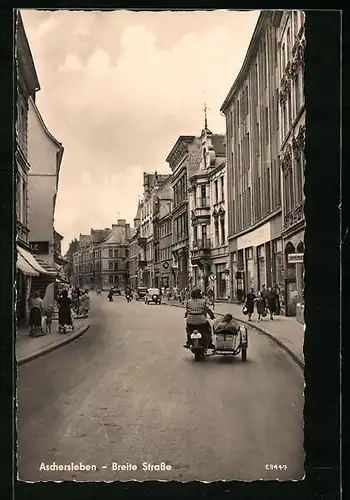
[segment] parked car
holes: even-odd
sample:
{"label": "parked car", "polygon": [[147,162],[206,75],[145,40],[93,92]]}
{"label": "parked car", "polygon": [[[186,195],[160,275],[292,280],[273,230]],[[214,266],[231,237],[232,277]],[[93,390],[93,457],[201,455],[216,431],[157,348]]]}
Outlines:
{"label": "parked car", "polygon": [[161,294],[160,289],[156,288],[150,288],[148,289],[144,299],[146,305],[147,304],[152,303],[152,302],[156,304],[161,304]]}
{"label": "parked car", "polygon": [[118,287],[112,287],[112,291],[113,295],[122,295],[122,292],[120,288]]}
{"label": "parked car", "polygon": [[147,292],[147,287],[138,287],[135,296],[135,298],[137,301],[141,299],[141,300],[146,296]]}

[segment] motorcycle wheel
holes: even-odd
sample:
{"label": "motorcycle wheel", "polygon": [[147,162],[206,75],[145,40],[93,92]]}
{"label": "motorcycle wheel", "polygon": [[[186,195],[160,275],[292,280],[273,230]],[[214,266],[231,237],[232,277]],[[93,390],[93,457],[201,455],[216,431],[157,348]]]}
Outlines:
{"label": "motorcycle wheel", "polygon": [[244,363],[247,359],[247,348],[242,348],[241,354],[241,358]]}

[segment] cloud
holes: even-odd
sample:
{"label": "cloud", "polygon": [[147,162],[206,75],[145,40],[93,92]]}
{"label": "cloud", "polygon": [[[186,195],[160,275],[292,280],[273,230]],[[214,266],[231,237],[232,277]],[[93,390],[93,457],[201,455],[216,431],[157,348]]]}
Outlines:
{"label": "cloud", "polygon": [[202,11],[198,12],[141,12],[25,11],[22,15],[42,89],[37,96],[37,103],[49,129],[65,147],[55,216],[57,229],[65,235],[65,243],[81,232],[110,225],[119,217],[131,220],[135,214],[139,195],[142,191],[142,171],[169,172],[165,159],[180,134],[199,134],[203,125],[203,102],[209,105],[209,126],[214,132],[223,133],[226,124],[218,111],[240,68],[256,23],[259,12]]}

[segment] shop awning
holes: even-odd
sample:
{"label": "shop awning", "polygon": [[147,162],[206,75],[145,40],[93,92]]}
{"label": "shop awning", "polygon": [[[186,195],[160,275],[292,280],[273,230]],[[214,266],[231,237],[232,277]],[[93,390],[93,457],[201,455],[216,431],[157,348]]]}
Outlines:
{"label": "shop awning", "polygon": [[25,260],[19,252],[17,254],[17,260],[16,265],[17,269],[18,269],[23,272],[24,275],[29,276],[39,276],[39,272],[38,272],[31,267],[29,263]]}
{"label": "shop awning", "polygon": [[23,259],[28,264],[38,273],[37,275],[41,274],[48,275],[52,275],[52,273],[48,272],[41,266],[30,252],[18,246],[17,247],[18,256],[19,254]]}

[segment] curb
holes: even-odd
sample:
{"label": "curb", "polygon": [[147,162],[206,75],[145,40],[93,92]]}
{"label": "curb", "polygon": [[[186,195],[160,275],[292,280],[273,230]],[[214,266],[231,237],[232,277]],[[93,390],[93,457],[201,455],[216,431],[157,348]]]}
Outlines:
{"label": "curb", "polygon": [[[274,336],[266,331],[251,323],[240,319],[241,318],[234,317],[234,319],[254,329],[260,333],[268,337],[292,357],[292,358],[299,366],[303,371],[305,367],[304,362],[296,355],[282,342]],[[183,305],[177,304],[168,304],[164,302],[163,304],[168,306],[185,308]],[[215,308],[213,311],[215,315],[225,316],[224,314],[215,312]]]}
{"label": "curb", "polygon": [[40,351],[18,361],[17,359],[17,365],[20,366],[40,357],[53,351],[69,343],[83,335],[90,327],[90,324],[88,324],[79,331],[74,334],[75,335],[70,336],[66,339],[59,343],[51,346],[41,351]]}

